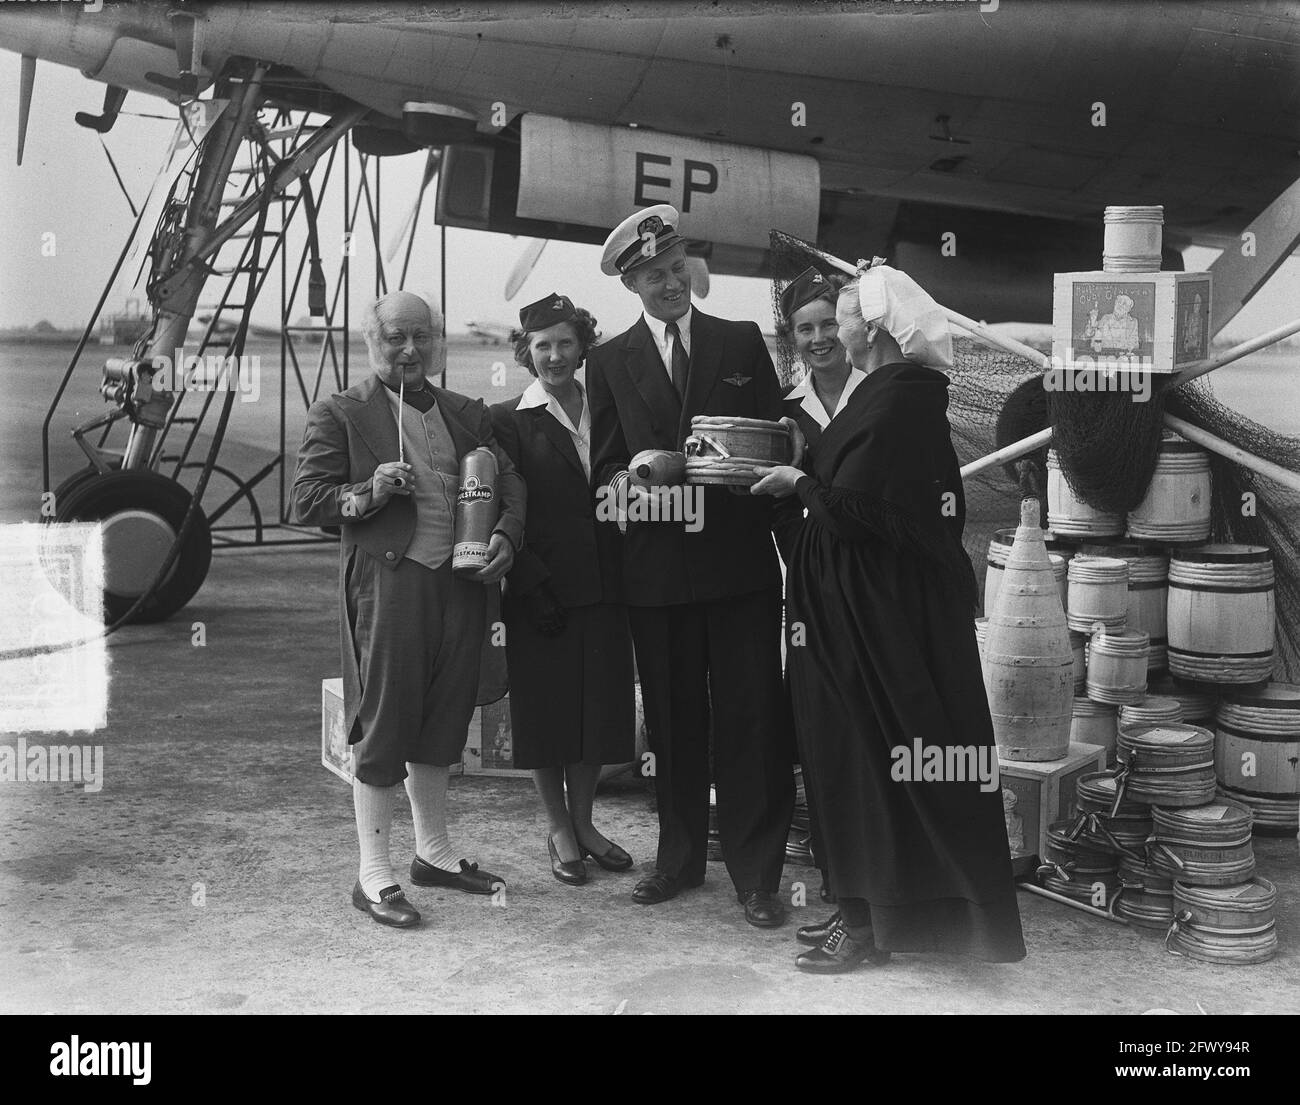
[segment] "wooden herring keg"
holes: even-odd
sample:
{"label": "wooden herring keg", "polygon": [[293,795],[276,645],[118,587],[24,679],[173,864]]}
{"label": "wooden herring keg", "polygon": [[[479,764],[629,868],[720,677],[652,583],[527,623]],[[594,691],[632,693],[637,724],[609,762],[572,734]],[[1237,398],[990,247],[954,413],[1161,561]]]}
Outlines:
{"label": "wooden herring keg", "polygon": [[755,466],[789,465],[793,455],[793,447],[788,428],[780,422],[727,416],[699,416],[691,418],[691,432],[685,443],[685,474],[687,484],[720,485],[743,489],[751,486],[759,479],[751,469]]}
{"label": "wooden herring keg", "polygon": [[1218,699],[1214,694],[1208,693],[1203,686],[1181,683],[1166,675],[1150,686],[1151,693],[1156,696],[1172,698],[1179,702],[1183,712],[1182,722],[1209,727],[1216,715]]}
{"label": "wooden herring keg", "polygon": [[1161,271],[1163,208],[1158,205],[1111,205],[1104,209],[1103,272],[1135,272],[1148,273]]}
{"label": "wooden herring keg", "polygon": [[1074,820],[1062,820],[1049,825],[1043,865],[1037,869],[1039,884],[1050,891],[1092,905],[1099,889],[1104,890],[1102,909],[1109,904],[1119,888],[1118,861],[1114,854],[1076,836]]}
{"label": "wooden herring keg", "polygon": [[1054,449],[1049,449],[1047,462],[1048,476],[1048,525],[1055,535],[1067,538],[1113,539],[1122,536],[1125,526],[1123,515],[1096,510],[1077,497],[1071,488],[1060,465],[1058,454]]}
{"label": "wooden herring keg", "polygon": [[1086,696],[1100,702],[1118,705],[1137,702],[1147,694],[1147,652],[1149,639],[1146,633],[1130,630],[1114,633],[1099,631],[1092,636],[1088,648]]}
{"label": "wooden herring keg", "polygon": [[1127,627],[1127,606],[1128,566],[1126,561],[1117,558],[1079,555],[1070,560],[1068,568],[1068,581],[1067,620],[1069,629],[1090,634],[1099,622],[1107,631],[1120,631]]}
{"label": "wooden herring keg", "polygon": [[1216,771],[1221,793],[1249,808],[1254,813],[1254,831],[1261,835],[1288,835],[1300,829],[1300,685],[1274,682],[1258,690],[1238,690],[1224,697],[1217,712],[1215,753]]}
{"label": "wooden herring keg", "polygon": [[1184,721],[1182,705],[1177,699],[1153,695],[1146,695],[1135,702],[1121,705],[1118,711],[1118,724],[1120,728],[1137,725],[1164,722],[1180,722]]}
{"label": "wooden herring keg", "polygon": [[1232,544],[1210,544],[1172,552],[1169,571],[1168,628],[1169,671],[1175,677],[1213,684],[1248,684],[1266,681],[1271,677],[1274,657],[1275,606],[1272,555],[1264,546]]}
{"label": "wooden herring keg", "polygon": [[1173,883],[1175,917],[1166,936],[1166,948],[1197,960],[1214,963],[1237,964],[1262,963],[1274,957],[1278,943],[1275,929],[1276,889],[1268,880],[1257,877],[1236,886],[1208,887],[1189,885],[1180,880]]}
{"label": "wooden herring keg", "polygon": [[1079,835],[1100,847],[1107,847],[1121,855],[1127,853],[1135,857],[1145,857],[1146,843],[1153,829],[1151,806],[1122,797],[1116,771],[1106,771],[1081,775],[1076,788],[1076,811],[1081,824]]}
{"label": "wooden herring keg", "polygon": [[[1016,528],[997,529],[990,541],[987,557],[983,602],[985,614],[991,613],[996,602],[1007,557],[1014,541]],[[1074,549],[1064,543],[1049,539],[1044,537],[1061,595],[1062,608],[1065,608],[1068,595],[1068,563],[1075,553]]]}
{"label": "wooden herring keg", "polygon": [[1209,456],[1202,448],[1167,430],[1162,434],[1155,470],[1142,502],[1127,515],[1126,531],[1131,538],[1168,544],[1202,543],[1210,536],[1211,480]]}
{"label": "wooden herring keg", "polygon": [[1117,733],[1117,757],[1122,769],[1123,795],[1131,800],[1169,807],[1185,807],[1203,805],[1214,799],[1215,789],[1213,748],[1214,736],[1209,730],[1189,724],[1171,722],[1133,726]]}
{"label": "wooden herring keg", "polygon": [[1252,815],[1248,809],[1231,801],[1219,799],[1206,805],[1177,809],[1153,807],[1153,835],[1149,847],[1150,862],[1157,872],[1189,885],[1208,886],[1236,885],[1248,880],[1254,875],[1255,863],[1252,841]]}
{"label": "wooden herring keg", "polygon": [[1148,671],[1152,674],[1167,672],[1167,616],[1169,559],[1159,547],[1133,543],[1123,544],[1086,544],[1079,551],[1083,554],[1124,560],[1128,566],[1126,613],[1126,628],[1144,631],[1149,635]]}
{"label": "wooden herring keg", "polygon": [[989,617],[981,617],[974,620],[975,633],[980,662],[987,692],[988,676],[986,660],[986,648]]}
{"label": "wooden herring keg", "polygon": [[1073,692],[1075,696],[1083,695],[1086,690],[1086,659],[1087,635],[1076,631],[1070,631],[1069,636],[1073,661]]}
{"label": "wooden herring keg", "polygon": [[1096,701],[1084,695],[1076,694],[1072,701],[1071,743],[1080,743],[1101,746],[1106,749],[1108,763],[1115,759],[1117,735],[1117,706],[1108,703]]}
{"label": "wooden herring keg", "polygon": [[1065,758],[1069,748],[1074,663],[1065,620],[1042,531],[1038,526],[1039,503],[1030,497],[1021,504],[1021,523],[1008,558],[997,604],[989,618],[985,654],[989,704],[999,753],[1009,760],[1042,762]]}
{"label": "wooden herring keg", "polygon": [[1115,903],[1114,912],[1135,926],[1166,932],[1174,919],[1173,880],[1156,872],[1147,861],[1121,855],[1118,870],[1120,890]]}

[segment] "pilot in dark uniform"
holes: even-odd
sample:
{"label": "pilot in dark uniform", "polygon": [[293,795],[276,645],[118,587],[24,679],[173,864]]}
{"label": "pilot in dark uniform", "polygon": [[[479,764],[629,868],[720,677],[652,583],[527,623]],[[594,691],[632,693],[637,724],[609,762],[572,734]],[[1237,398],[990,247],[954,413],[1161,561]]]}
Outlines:
{"label": "pilot in dark uniform", "polygon": [[[629,521],[624,542],[623,577],[654,763],[660,833],[654,874],[639,881],[632,898],[643,905],[665,901],[705,880],[709,807],[711,727],[719,831],[724,859],[749,923],[765,928],[782,924],[785,914],[778,891],[793,804],[793,742],[780,659],[781,580],[772,535],[772,500],[704,486],[702,526],[689,529],[681,520]],[[728,415],[777,421],[781,416],[779,381],[757,324],[712,318],[692,307],[684,240],[676,233],[677,211],[660,204],[630,216],[606,240],[601,268],[640,297],[644,313],[628,330],[588,352],[588,384],[592,424],[593,483],[598,494],[626,488],[629,459],[646,448],[681,451],[694,415]]]}

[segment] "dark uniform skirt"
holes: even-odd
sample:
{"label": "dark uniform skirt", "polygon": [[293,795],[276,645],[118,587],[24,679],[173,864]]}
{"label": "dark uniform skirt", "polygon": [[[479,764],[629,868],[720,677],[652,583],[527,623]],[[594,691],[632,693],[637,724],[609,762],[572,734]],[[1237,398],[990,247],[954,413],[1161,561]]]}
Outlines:
{"label": "dark uniform skirt", "polygon": [[522,601],[507,597],[503,605],[506,628],[506,651],[510,683],[509,699],[515,767],[530,769],[556,767],[573,763],[597,765],[628,763],[635,757],[635,709],[632,649],[626,606],[604,603],[568,608],[566,628],[559,637],[545,637],[532,627]]}

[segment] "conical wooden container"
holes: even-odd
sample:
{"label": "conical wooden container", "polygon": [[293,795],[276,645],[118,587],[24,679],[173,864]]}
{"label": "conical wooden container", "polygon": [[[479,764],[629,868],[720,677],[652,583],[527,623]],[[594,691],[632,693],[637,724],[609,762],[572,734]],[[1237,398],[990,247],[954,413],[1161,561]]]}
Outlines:
{"label": "conical wooden container", "polygon": [[1021,504],[1021,520],[1006,566],[994,609],[990,612],[985,651],[985,668],[990,709],[999,753],[1004,759],[1041,762],[1062,759],[1068,754],[1074,688],[1073,657],[1066,620],[1042,530],[1038,527],[1039,503],[1027,498]]}

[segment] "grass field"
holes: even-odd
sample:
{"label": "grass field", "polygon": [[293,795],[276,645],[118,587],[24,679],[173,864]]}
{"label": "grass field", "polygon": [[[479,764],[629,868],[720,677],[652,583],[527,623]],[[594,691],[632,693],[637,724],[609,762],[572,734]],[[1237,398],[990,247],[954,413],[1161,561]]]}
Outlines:
{"label": "grass field", "polygon": [[[41,469],[41,423],[73,351],[73,345],[0,342],[0,375],[10,391],[0,409],[0,458],[5,476],[0,484],[0,521],[21,521],[35,518],[44,486]],[[305,381],[301,387],[292,369],[281,375],[279,341],[255,338],[248,344],[247,355],[259,358],[259,394],[256,401],[235,400],[220,463],[246,479],[273,461],[279,453],[282,408],[289,479],[305,416],[304,396],[323,396],[341,388],[328,359],[321,374],[319,345],[299,347],[298,358]],[[1266,351],[1224,368],[1211,377],[1220,400],[1277,431],[1300,436],[1300,351],[1292,347]],[[518,396],[531,379],[525,370],[515,364],[509,348],[456,337],[449,340],[446,383],[449,389],[494,403]],[[107,406],[98,394],[101,361],[124,351],[89,346],[50,425],[52,487],[86,463],[70,435],[72,428],[106,412]],[[257,492],[264,513],[273,514],[278,510],[280,473],[274,470]],[[349,350],[350,382],[359,381],[368,370],[364,346],[354,341]],[[220,501],[233,492],[234,485],[218,474],[208,492]],[[205,455],[209,437],[200,433],[188,460],[199,461]],[[167,454],[175,456],[184,445],[183,428],[169,438]],[[116,430],[110,445],[120,448],[125,437]],[[187,397],[196,412],[205,396]],[[207,428],[216,427],[215,404]],[[280,400],[282,382],[286,400]]]}

